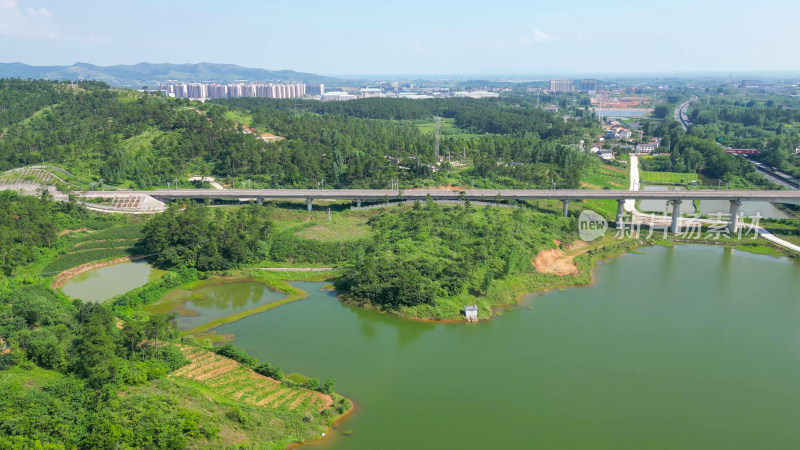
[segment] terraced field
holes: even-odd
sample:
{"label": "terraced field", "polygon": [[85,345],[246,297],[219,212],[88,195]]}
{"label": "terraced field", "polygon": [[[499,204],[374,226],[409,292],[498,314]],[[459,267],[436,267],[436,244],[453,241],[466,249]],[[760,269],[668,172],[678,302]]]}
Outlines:
{"label": "terraced field", "polygon": [[178,377],[198,382],[216,393],[232,400],[263,407],[295,412],[300,414],[317,413],[333,405],[332,396],[298,387],[289,387],[271,378],[261,375],[231,359],[216,354],[212,352],[192,347],[182,347],[181,349],[191,363],[172,373],[169,377]]}
{"label": "terraced field", "polygon": [[70,248],[43,268],[43,273],[53,274],[91,262],[132,256],[134,252],[134,247],[141,238],[142,225],[137,223],[117,226],[97,231],[75,230],[76,232],[70,235]]}
{"label": "terraced field", "polygon": [[44,185],[54,184],[58,182],[63,182],[64,180],[45,169],[37,167],[28,167],[24,168],[13,169],[0,174],[0,183],[7,184],[12,184],[32,183]]}

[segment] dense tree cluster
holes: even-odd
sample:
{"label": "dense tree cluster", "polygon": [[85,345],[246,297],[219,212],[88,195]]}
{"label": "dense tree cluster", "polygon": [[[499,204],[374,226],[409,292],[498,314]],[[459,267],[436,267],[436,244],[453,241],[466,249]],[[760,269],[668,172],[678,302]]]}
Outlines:
{"label": "dense tree cluster", "polygon": [[[479,186],[546,187],[550,184],[534,173],[553,169],[560,180],[579,179],[581,165],[572,164],[579,152],[572,145],[596,132],[596,123],[586,119],[564,121],[558,114],[546,113],[530,99],[436,99],[421,101],[398,99],[367,99],[350,102],[323,102],[303,100],[238,99],[205,104],[111,89],[99,82],[70,84],[41,81],[4,80],[0,95],[13,103],[26,105],[5,110],[5,132],[0,141],[0,170],[46,161],[63,167],[80,177],[145,189],[160,186],[189,174],[212,175],[233,180],[249,179],[264,187],[349,187],[384,188],[398,178],[405,184],[477,181]],[[495,171],[459,171],[455,176],[448,165],[434,166],[434,137],[406,120],[431,120],[434,115],[452,118],[457,126],[480,135],[470,138],[443,136],[440,147],[440,154],[490,160],[502,168]],[[256,127],[274,132],[287,140],[267,144],[232,121],[228,107],[246,112]],[[535,156],[550,153],[552,148],[571,155],[556,158]],[[532,166],[515,173],[504,169],[513,163],[515,169],[522,165]],[[541,164],[553,164],[547,167],[533,167]],[[572,180],[565,186],[576,187]]]}
{"label": "dense tree cluster", "polygon": [[7,275],[11,274],[18,266],[33,262],[42,256],[42,252],[55,245],[58,231],[72,225],[89,221],[88,212],[83,208],[73,203],[63,203],[50,201],[49,196],[45,193],[41,197],[21,196],[13,191],[0,191],[0,271]]}
{"label": "dense tree cluster", "polygon": [[[51,83],[51,90],[68,92],[48,100],[57,102],[35,112],[28,108],[12,118],[28,117],[9,126],[0,142],[0,170],[44,161],[64,166],[76,173],[101,177],[105,182],[114,184],[130,180],[140,188],[163,184],[167,180],[192,172],[227,175],[253,171],[264,151],[264,142],[238,131],[232,121],[224,119],[222,108],[193,108],[184,100],[169,100],[128,91],[115,91],[101,85],[82,83],[75,85]],[[24,81],[12,83],[7,89],[24,103],[39,95],[25,83],[47,86],[47,82]]]}
{"label": "dense tree cluster", "polygon": [[252,116],[254,125],[270,130],[289,139],[274,145],[277,150],[266,155],[269,177],[280,185],[308,185],[308,180],[325,180],[330,187],[360,187],[383,188],[393,179],[407,180],[446,177],[450,167],[446,164],[434,175],[431,168],[434,162],[433,137],[408,124],[379,120],[391,117],[431,119],[433,113],[450,114],[465,121],[462,125],[470,129],[472,120],[513,125],[519,120],[531,125],[523,130],[479,130],[514,134],[487,134],[469,139],[441,137],[440,155],[463,155],[480,162],[483,166],[461,174],[463,177],[492,182],[494,186],[550,188],[552,180],[564,187],[579,187],[579,178],[588,158],[575,146],[561,143],[566,136],[575,139],[592,129],[591,122],[565,121],[560,117],[535,108],[494,103],[485,104],[471,99],[451,99],[416,101],[397,99],[369,99],[347,102],[322,102],[303,100],[237,99],[221,102],[226,105],[245,109]]}
{"label": "dense tree cluster", "polygon": [[578,134],[585,128],[590,128],[595,124],[586,120],[564,121],[560,115],[545,112],[542,108],[537,108],[535,100],[515,97],[511,98],[479,99],[459,98],[417,100],[382,98],[375,98],[344,102],[322,102],[310,100],[280,100],[260,98],[247,98],[216,101],[222,104],[253,111],[264,110],[279,110],[287,112],[311,112],[321,115],[337,115],[371,119],[392,120],[429,120],[435,115],[455,119],[456,126],[479,133],[514,134],[535,133],[543,139]]}
{"label": "dense tree cluster", "polygon": [[183,210],[175,203],[165,212],[151,219],[145,226],[143,232],[148,252],[156,265],[168,267],[182,266],[203,271],[228,269],[244,263],[254,262],[267,256],[269,249],[268,241],[270,225],[266,217],[265,209],[254,204],[228,211],[218,208],[214,209],[189,202]]}
{"label": "dense tree cluster", "polygon": [[[197,419],[197,414],[178,407],[174,400],[161,396],[132,395],[119,398],[116,394],[121,387],[140,385],[161,376],[187,363],[183,355],[174,345],[150,345],[179,337],[173,324],[164,316],[151,316],[139,320],[129,319],[120,328],[109,309],[98,304],[70,303],[47,289],[35,286],[17,286],[0,297],[0,334],[4,351],[0,357],[0,370],[30,371],[32,380],[24,384],[15,381],[21,377],[4,374],[0,383],[0,446],[6,448],[29,448],[46,445],[61,445],[68,448],[155,447],[183,447],[189,438],[214,435],[214,426],[203,426]],[[36,377],[42,370],[35,366],[52,371]]]}
{"label": "dense tree cluster", "polygon": [[794,154],[794,150],[800,146],[800,109],[777,104],[775,100],[760,101],[750,97],[746,97],[742,99],[721,97],[708,104],[693,105],[690,115],[694,124],[690,134],[716,140],[726,146],[759,149],[762,153],[757,157],[763,162],[795,176],[800,176],[800,158]]}
{"label": "dense tree cluster", "polygon": [[458,296],[462,294],[483,295],[494,281],[530,269],[530,263],[538,252],[553,245],[552,239],[569,237],[572,233],[571,220],[517,209],[513,211],[497,208],[474,208],[469,205],[452,208],[440,206],[429,200],[423,204],[416,203],[413,208],[395,213],[378,215],[369,222],[375,233],[370,245],[351,262],[335,283],[339,293],[346,299],[387,308],[398,308],[435,303],[438,299]]}

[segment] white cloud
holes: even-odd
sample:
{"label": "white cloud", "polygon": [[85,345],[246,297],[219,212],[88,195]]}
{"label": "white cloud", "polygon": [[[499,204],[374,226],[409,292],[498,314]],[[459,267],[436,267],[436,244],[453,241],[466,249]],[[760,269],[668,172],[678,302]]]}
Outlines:
{"label": "white cloud", "polygon": [[105,38],[92,35],[84,36],[64,36],[58,28],[50,11],[43,7],[29,7],[22,10],[15,0],[0,0],[0,36],[8,36],[13,38],[55,40],[61,39],[76,42],[97,43],[108,42]]}
{"label": "white cloud", "polygon": [[43,8],[27,8],[26,11],[29,16],[34,18],[38,18],[51,17],[51,13],[45,8],[41,7]]}
{"label": "white cloud", "polygon": [[535,28],[533,32],[534,36],[533,39],[537,42],[541,42],[558,40],[562,39],[558,36],[549,34]]}
{"label": "white cloud", "polygon": [[559,36],[547,33],[538,29],[533,29],[532,36],[525,34],[521,36],[519,43],[526,46],[535,43],[562,40],[563,38]]}
{"label": "white cloud", "polygon": [[0,34],[18,38],[39,39],[59,39],[61,35],[53,23],[50,12],[45,8],[28,8],[23,12],[19,7],[15,0],[0,0]]}

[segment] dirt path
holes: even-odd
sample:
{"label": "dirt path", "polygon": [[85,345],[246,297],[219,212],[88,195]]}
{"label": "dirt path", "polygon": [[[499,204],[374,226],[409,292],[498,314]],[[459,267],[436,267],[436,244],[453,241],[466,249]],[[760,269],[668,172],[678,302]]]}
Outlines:
{"label": "dirt path", "polygon": [[58,289],[62,287],[73,277],[90,270],[123,262],[132,261],[133,257],[122,257],[124,258],[119,258],[108,261],[87,263],[67,270],[60,273],[56,276],[51,284],[51,289]]}
{"label": "dirt path", "polygon": [[64,230],[58,233],[58,236],[65,236],[63,235],[74,233],[88,231],[88,229],[86,228],[79,228],[81,229],[68,230]]}

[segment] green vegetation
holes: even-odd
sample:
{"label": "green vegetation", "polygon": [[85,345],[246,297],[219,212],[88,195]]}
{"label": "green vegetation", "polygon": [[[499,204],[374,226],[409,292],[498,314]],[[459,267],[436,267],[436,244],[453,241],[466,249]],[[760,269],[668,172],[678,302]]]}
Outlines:
{"label": "green vegetation", "polygon": [[[64,203],[52,201],[47,193],[40,197],[22,196],[13,191],[0,191],[0,270],[7,275],[16,274],[21,267],[31,263],[40,266],[60,251],[66,253],[71,247],[70,238],[58,239],[58,231],[82,228],[100,228],[111,227],[127,220],[119,217],[105,217],[93,216],[83,208],[71,202]],[[64,264],[59,263],[45,271],[52,271],[76,262],[72,261]],[[81,258],[77,252],[69,256]]]}
{"label": "green vegetation", "polygon": [[456,318],[464,304],[474,303],[476,297],[484,297],[496,281],[532,271],[531,263],[539,251],[554,247],[553,239],[572,240],[576,238],[574,220],[517,209],[512,211],[498,208],[474,208],[469,205],[445,209],[429,201],[423,204],[375,217],[369,222],[374,234],[369,245],[347,264],[341,276],[335,280],[336,289],[345,301],[379,307],[401,315],[430,318]]}
{"label": "green vegetation", "polygon": [[[456,138],[476,138],[480,137],[480,134],[470,133],[463,129],[462,129],[455,125],[455,118],[440,118],[440,136],[446,136]],[[425,133],[435,133],[435,119],[431,119],[426,121],[414,121],[414,125],[421,131]]]}
{"label": "green vegetation", "polygon": [[151,219],[144,227],[145,243],[148,253],[153,255],[152,259],[157,265],[166,267],[183,266],[194,268],[203,271],[228,269],[244,263],[254,262],[267,256],[269,249],[267,239],[269,228],[264,209],[254,204],[233,210],[212,209],[190,202],[182,212],[177,205],[171,205],[167,211]]}
{"label": "green vegetation", "polygon": [[[106,447],[110,444],[132,446],[184,446],[191,438],[214,435],[213,424],[199,424],[191,412],[178,408],[167,398],[118,397],[117,392],[124,387],[144,384],[184,365],[187,361],[176,347],[143,343],[178,338],[178,333],[164,316],[153,316],[128,321],[119,329],[110,310],[95,304],[73,303],[43,287],[19,285],[15,283],[0,296],[0,332],[8,351],[0,355],[0,369],[11,370],[0,381],[0,426],[3,445],[32,446],[37,440],[43,444],[58,444],[70,447]],[[24,376],[27,370],[33,371],[33,377]]]}
{"label": "green vegetation", "polygon": [[610,165],[599,161],[594,164],[588,166],[581,179],[581,185],[586,188],[593,189],[627,189],[629,185],[629,177],[627,167],[618,165]]}
{"label": "green vegetation", "polygon": [[[574,147],[580,139],[591,137],[600,130],[588,117],[566,122],[558,115],[545,112],[527,99],[506,100],[442,99],[421,102],[399,99],[369,99],[338,104],[298,100],[246,99],[200,103],[122,90],[112,90],[100,82],[69,84],[3,79],[0,90],[4,99],[34,106],[16,109],[1,120],[6,132],[0,140],[0,170],[44,162],[62,167],[82,180],[81,185],[118,185],[143,189],[162,187],[177,180],[182,185],[191,174],[212,175],[229,184],[249,180],[254,187],[319,187],[385,187],[397,179],[405,186],[475,183],[477,187],[549,187],[553,181],[564,187],[577,187],[589,157]],[[441,154],[465,157],[474,164],[435,164],[432,133],[422,131],[414,124],[430,121],[435,114],[443,116],[446,124],[467,132],[442,135]],[[284,136],[287,140],[268,144],[251,134],[242,132],[236,121]]]}
{"label": "green vegetation", "polygon": [[663,184],[689,184],[692,180],[696,181],[699,177],[694,173],[657,172],[653,171],[640,170],[640,180],[646,182],[653,182]]}
{"label": "green vegetation", "polygon": [[[134,248],[141,238],[146,217],[100,216],[72,203],[55,203],[47,197],[22,197],[8,191],[0,192],[0,202],[4,207],[0,222],[8,270],[26,275],[0,279],[0,425],[0,448],[147,448],[226,447],[232,445],[257,445],[264,448],[277,448],[318,437],[335,417],[349,409],[351,403],[332,392],[333,382],[307,384],[320,393],[310,393],[302,387],[286,384],[289,393],[261,406],[221,395],[201,382],[170,375],[188,362],[178,345],[186,346],[169,315],[144,313],[141,308],[158,300],[168,291],[205,275],[183,267],[103,305],[72,300],[48,288],[48,271],[65,269],[109,256],[115,247]],[[222,225],[229,214],[238,227],[247,226],[247,207],[221,213]],[[254,369],[279,378],[279,369],[264,362]],[[285,273],[262,275],[266,279],[287,277]],[[184,214],[194,218],[191,206]]]}
{"label": "green vegetation", "polygon": [[716,95],[710,96],[708,104],[697,102],[693,103],[689,114],[693,124],[689,134],[714,140],[727,147],[757,149],[762,152],[757,159],[795,177],[800,177],[800,157],[793,152],[800,144],[800,113],[796,99],[788,96],[778,96],[761,94],[757,92],[730,92],[720,89]]}

